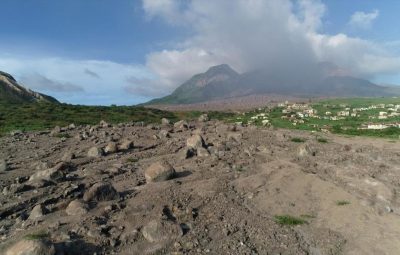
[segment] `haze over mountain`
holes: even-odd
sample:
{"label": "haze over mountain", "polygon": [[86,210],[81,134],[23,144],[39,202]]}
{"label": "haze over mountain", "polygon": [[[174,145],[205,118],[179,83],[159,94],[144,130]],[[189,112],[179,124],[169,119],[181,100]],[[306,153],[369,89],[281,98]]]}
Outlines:
{"label": "haze over mountain", "polygon": [[33,91],[20,85],[10,74],[0,71],[0,101],[15,103],[36,102],[46,102],[59,103],[55,98]]}
{"label": "haze over mountain", "polygon": [[286,76],[278,75],[267,70],[257,70],[240,74],[226,64],[211,67],[205,73],[197,74],[177,88],[171,95],[150,101],[149,104],[182,104],[204,102],[217,99],[232,98],[251,95],[270,94],[305,97],[362,97],[391,96],[396,95],[396,92],[387,87],[375,84],[367,80],[351,76],[350,72],[340,68],[331,63],[324,62],[314,66],[314,70],[308,74],[300,73],[294,73]]}

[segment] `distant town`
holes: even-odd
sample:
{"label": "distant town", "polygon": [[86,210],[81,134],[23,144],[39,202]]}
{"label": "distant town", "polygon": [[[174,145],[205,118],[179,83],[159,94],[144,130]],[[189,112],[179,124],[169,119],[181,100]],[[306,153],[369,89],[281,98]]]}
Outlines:
{"label": "distant town", "polygon": [[302,102],[300,103],[286,101],[278,103],[273,107],[259,108],[257,111],[247,112],[236,118],[235,122],[249,124],[268,125],[291,128],[314,130],[325,132],[331,132],[334,128],[337,134],[339,130],[357,130],[361,131],[366,130],[373,130],[377,131],[392,128],[400,129],[400,100],[396,98],[388,99],[372,99],[374,100],[363,99],[345,100],[324,100],[319,102],[309,103]]}

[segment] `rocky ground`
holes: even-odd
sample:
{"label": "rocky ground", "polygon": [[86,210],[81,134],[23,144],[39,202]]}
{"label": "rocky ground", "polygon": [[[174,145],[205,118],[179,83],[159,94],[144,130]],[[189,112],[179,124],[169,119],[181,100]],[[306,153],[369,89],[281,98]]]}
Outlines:
{"label": "rocky ground", "polygon": [[[145,125],[138,123],[111,125],[103,122],[96,126],[56,128],[50,132],[18,133],[0,138],[0,252],[8,255],[17,254],[314,254],[397,254],[400,249],[400,201],[398,196],[400,176],[400,142],[377,139],[324,135],[298,131],[236,126],[208,120],[204,115],[200,121],[187,123],[183,121],[173,124],[164,119],[160,125]],[[294,143],[292,138],[301,138],[306,142]]]}

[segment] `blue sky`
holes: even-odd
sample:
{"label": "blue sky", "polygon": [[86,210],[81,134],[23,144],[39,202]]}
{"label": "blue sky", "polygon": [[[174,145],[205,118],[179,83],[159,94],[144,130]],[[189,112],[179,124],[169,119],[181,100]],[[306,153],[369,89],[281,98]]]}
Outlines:
{"label": "blue sky", "polygon": [[[197,0],[49,0],[2,0],[0,22],[3,26],[0,35],[0,69],[10,73],[28,87],[54,96],[64,102],[84,104],[135,104],[169,93],[184,80],[214,64],[227,63],[239,71],[246,71],[261,65],[271,64],[264,59],[282,62],[283,67],[293,61],[284,53],[304,46],[304,53],[292,57],[303,62],[313,60],[334,62],[343,68],[350,69],[354,75],[367,78],[379,83],[400,83],[400,31],[397,27],[400,1],[392,0],[381,1],[371,0],[301,0],[297,1],[283,0],[257,0],[253,1],[229,0],[203,1]],[[288,49],[282,49],[282,43],[277,37],[284,41],[295,40],[297,44],[287,44]],[[256,44],[251,38],[257,38]]]}

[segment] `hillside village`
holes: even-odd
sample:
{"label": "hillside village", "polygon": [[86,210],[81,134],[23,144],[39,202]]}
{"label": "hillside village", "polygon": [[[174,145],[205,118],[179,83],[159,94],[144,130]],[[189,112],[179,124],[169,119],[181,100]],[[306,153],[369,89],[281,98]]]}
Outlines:
{"label": "hillside village", "polygon": [[[358,106],[343,103],[339,104],[317,103],[293,103],[287,101],[278,103],[275,107],[269,108],[260,108],[256,111],[243,114],[245,116],[236,118],[238,124],[245,122],[249,124],[273,125],[274,120],[280,122],[284,121],[294,126],[307,125],[308,127],[327,132],[335,125],[340,125],[342,129],[347,129],[349,125],[359,130],[383,130],[391,127],[400,128],[400,104],[388,103],[383,103]],[[360,123],[355,127],[354,123]],[[250,114],[251,116],[247,118]]]}

